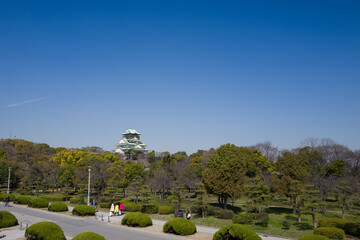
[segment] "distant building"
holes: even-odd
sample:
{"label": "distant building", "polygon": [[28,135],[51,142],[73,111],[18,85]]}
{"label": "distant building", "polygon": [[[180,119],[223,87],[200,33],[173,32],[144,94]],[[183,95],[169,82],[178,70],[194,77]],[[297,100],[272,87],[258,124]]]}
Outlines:
{"label": "distant building", "polygon": [[118,143],[115,150],[115,153],[123,154],[128,155],[130,154],[131,150],[139,152],[143,152],[146,153],[150,151],[146,148],[147,145],[143,143],[140,139],[141,134],[136,131],[136,129],[130,129],[128,128],[125,133],[122,133],[122,137]]}

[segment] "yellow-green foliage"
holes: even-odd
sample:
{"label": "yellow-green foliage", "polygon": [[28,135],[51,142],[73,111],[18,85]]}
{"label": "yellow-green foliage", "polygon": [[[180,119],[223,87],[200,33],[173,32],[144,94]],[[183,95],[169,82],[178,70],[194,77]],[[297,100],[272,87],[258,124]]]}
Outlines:
{"label": "yellow-green foliage", "polygon": [[150,226],[152,225],[152,221],[150,217],[147,214],[139,212],[132,212],[134,213],[130,213],[124,216],[121,222],[122,225],[127,225],[133,227],[143,227]]}
{"label": "yellow-green foliage", "polygon": [[72,240],[107,240],[104,237],[96,233],[92,232],[85,232],[81,233],[74,237]]}
{"label": "yellow-green foliage", "polygon": [[298,240],[329,240],[329,238],[325,237],[326,236],[312,234],[308,234],[306,235],[305,235],[299,238]]}
{"label": "yellow-green foliage", "polygon": [[26,229],[25,234],[26,239],[31,240],[65,240],[65,236],[63,231],[56,223],[50,222],[40,222],[30,226],[30,227]]}
{"label": "yellow-green foliage", "polygon": [[213,236],[213,240],[239,240],[237,239],[246,240],[261,240],[260,236],[257,235],[254,231],[247,227],[243,225],[239,224],[230,224],[226,226],[217,231]]}
{"label": "yellow-green foliage", "polygon": [[344,230],[346,234],[352,235],[355,236],[360,237],[360,223],[355,222],[347,219],[337,218],[327,218],[325,219],[321,219],[319,222],[319,227],[334,227],[339,228]]}
{"label": "yellow-green foliage", "polygon": [[162,215],[171,214],[175,213],[174,212],[174,207],[172,206],[159,206],[159,208],[158,213]]}
{"label": "yellow-green foliage", "polygon": [[91,206],[83,205],[79,205],[73,208],[75,209],[72,210],[72,214],[75,215],[80,216],[95,215],[95,209]]}
{"label": "yellow-green foliage", "polygon": [[191,221],[184,218],[173,218],[164,224],[163,228],[163,232],[168,233],[172,233],[178,235],[190,235],[195,233],[196,232],[196,228],[195,224]]}
{"label": "yellow-green foliage", "polygon": [[27,196],[19,196],[15,198],[14,203],[19,204],[23,204],[27,205],[31,200],[31,198]]}
{"label": "yellow-green foliage", "polygon": [[46,195],[42,197],[50,201],[64,201],[66,197],[63,195]]}
{"label": "yellow-green foliage", "polygon": [[61,202],[55,202],[51,204],[50,205],[48,208],[49,211],[58,212],[68,211],[68,207],[65,203]]}
{"label": "yellow-green foliage", "polygon": [[10,227],[13,226],[18,225],[18,221],[16,217],[11,213],[7,211],[0,211],[0,228]]}
{"label": "yellow-green foliage", "polygon": [[38,208],[47,208],[49,204],[49,201],[47,199],[41,198],[34,198],[33,200],[32,198],[28,205],[29,207]]}
{"label": "yellow-green foliage", "polygon": [[314,229],[313,233],[318,235],[322,235],[327,237],[331,239],[342,240],[343,238],[344,240],[345,234],[344,230],[338,228],[332,227],[321,227]]}

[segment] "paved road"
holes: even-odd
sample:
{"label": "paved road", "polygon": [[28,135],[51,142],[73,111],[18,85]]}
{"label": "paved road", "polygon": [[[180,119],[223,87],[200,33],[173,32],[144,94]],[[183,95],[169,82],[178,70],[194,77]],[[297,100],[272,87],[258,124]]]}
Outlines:
{"label": "paved road", "polygon": [[66,236],[72,238],[78,234],[84,232],[95,232],[105,237],[106,239],[111,240],[121,239],[122,240],[146,240],[153,239],[157,240],[164,239],[185,239],[176,236],[153,233],[119,226],[115,226],[106,222],[96,221],[92,218],[77,218],[70,216],[43,211],[41,211],[29,208],[14,206],[5,208],[1,205],[0,210],[4,210],[12,212],[18,219],[18,221],[24,224],[28,223],[29,226],[35,223],[42,221],[50,221],[55,222],[63,229]]}

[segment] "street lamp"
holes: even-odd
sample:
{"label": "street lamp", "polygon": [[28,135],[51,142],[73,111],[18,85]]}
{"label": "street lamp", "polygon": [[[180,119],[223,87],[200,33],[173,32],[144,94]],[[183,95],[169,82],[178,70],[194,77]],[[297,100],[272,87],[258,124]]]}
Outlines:
{"label": "street lamp", "polygon": [[10,178],[11,167],[9,167],[8,181],[7,195],[8,194],[9,194]]}
{"label": "street lamp", "polygon": [[89,175],[88,182],[88,201],[87,202],[89,206],[90,204],[90,180],[91,166],[88,166]]}

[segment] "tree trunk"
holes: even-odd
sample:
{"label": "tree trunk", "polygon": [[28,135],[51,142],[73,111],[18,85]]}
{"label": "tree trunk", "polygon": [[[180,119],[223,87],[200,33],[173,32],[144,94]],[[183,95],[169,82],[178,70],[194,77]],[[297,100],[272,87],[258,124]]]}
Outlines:
{"label": "tree trunk", "polygon": [[190,209],[190,189],[188,192],[188,209]]}
{"label": "tree trunk", "polygon": [[345,219],[345,214],[346,206],[347,205],[343,204],[342,209],[342,218]]}
{"label": "tree trunk", "polygon": [[227,196],[223,196],[223,208],[226,209],[227,209]]}
{"label": "tree trunk", "polygon": [[221,198],[219,194],[218,196],[218,203],[220,207],[221,205]]}
{"label": "tree trunk", "polygon": [[296,199],[294,196],[293,201],[293,214],[296,214]]}
{"label": "tree trunk", "polygon": [[300,224],[301,220],[301,211],[300,210],[296,211],[298,212],[298,221]]}
{"label": "tree trunk", "polygon": [[162,194],[162,205],[164,205],[164,200],[165,190],[163,186],[163,190],[161,194]]}
{"label": "tree trunk", "polygon": [[316,217],[315,212],[312,216],[313,221],[313,225],[314,229],[317,228],[316,221]]}

